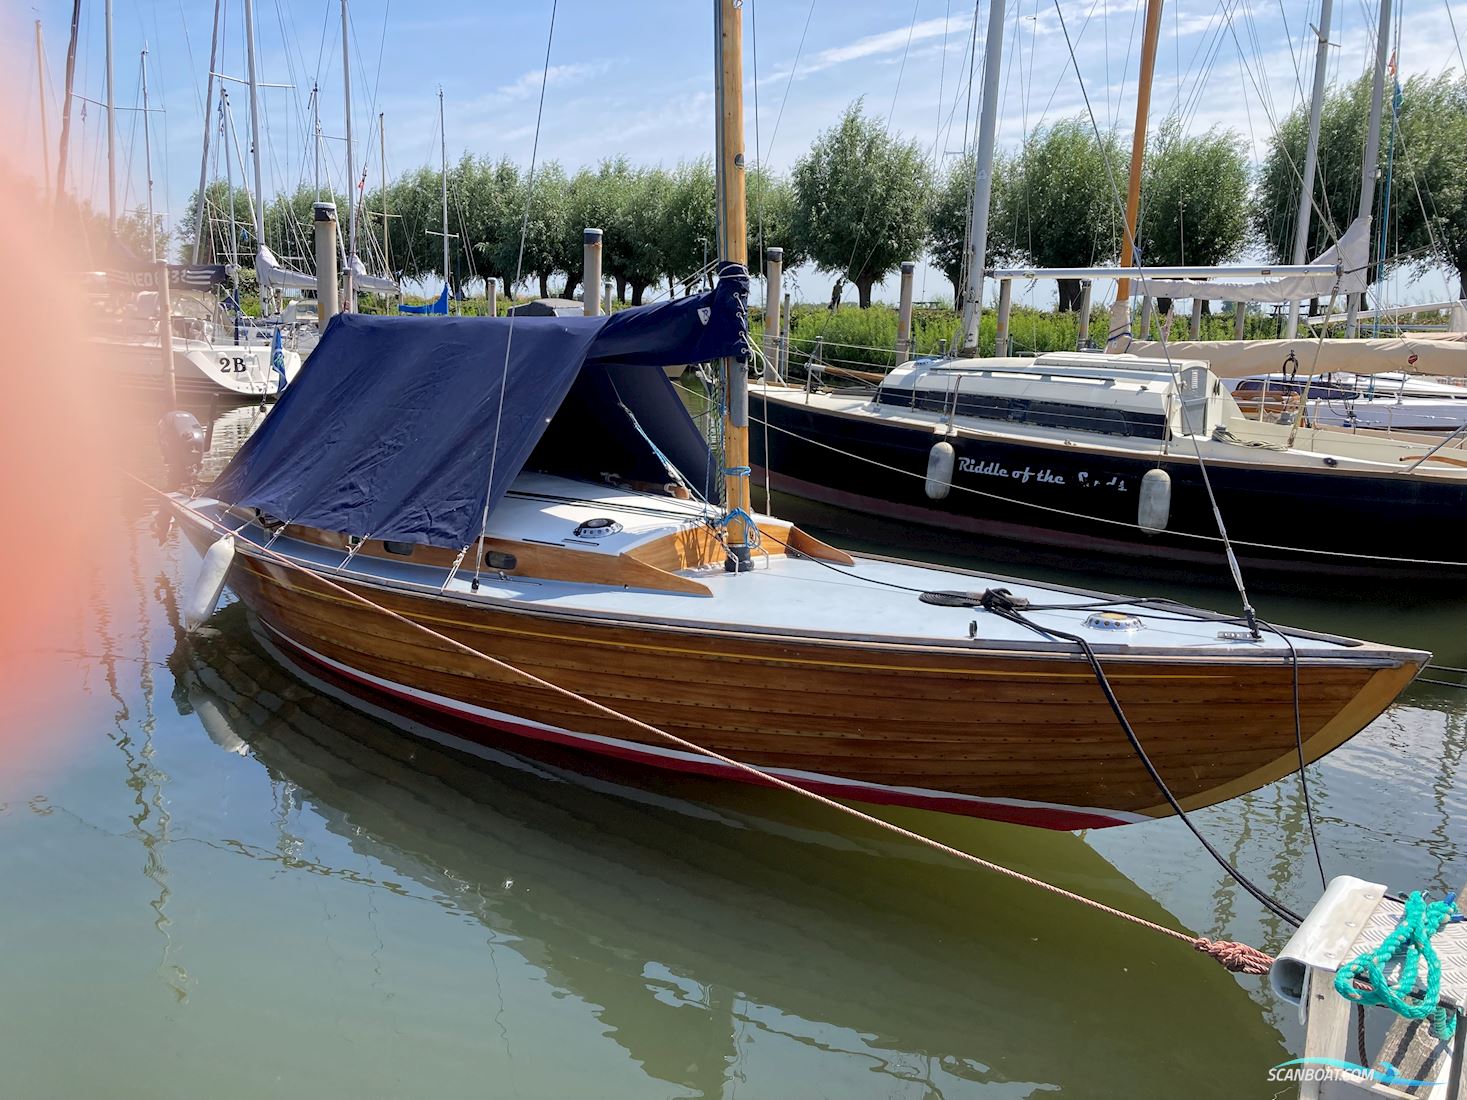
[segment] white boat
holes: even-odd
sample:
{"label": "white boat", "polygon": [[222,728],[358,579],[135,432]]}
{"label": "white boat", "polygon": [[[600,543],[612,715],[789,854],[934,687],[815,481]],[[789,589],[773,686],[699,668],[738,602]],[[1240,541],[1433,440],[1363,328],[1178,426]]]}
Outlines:
{"label": "white boat", "polygon": [[1377,431],[1455,432],[1467,425],[1467,385],[1428,379],[1400,372],[1365,374],[1331,372],[1305,380],[1294,374],[1277,373],[1229,381],[1234,398],[1246,416],[1302,416],[1313,425]]}

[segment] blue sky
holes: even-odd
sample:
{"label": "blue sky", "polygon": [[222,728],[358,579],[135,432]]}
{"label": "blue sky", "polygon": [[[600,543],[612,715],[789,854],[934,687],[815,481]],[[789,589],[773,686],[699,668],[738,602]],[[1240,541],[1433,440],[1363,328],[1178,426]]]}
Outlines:
{"label": "blue sky", "polygon": [[[865,96],[868,111],[919,142],[939,166],[964,145],[974,9],[962,0],[775,0],[750,0],[745,6],[747,146],[769,165],[784,171],[853,98]],[[358,167],[367,159],[370,186],[379,178],[376,114],[386,113],[389,174],[438,161],[437,87],[445,89],[449,156],[464,151],[529,161],[550,11],[549,0],[447,5],[399,0],[352,0],[353,101]],[[711,4],[704,0],[560,0],[538,154],[571,167],[621,153],[638,162],[668,165],[710,153],[713,133]],[[1151,118],[1180,111],[1189,130],[1230,127],[1261,150],[1276,120],[1305,98],[1311,78],[1318,0],[1181,0],[1166,7]],[[1081,82],[1102,122],[1130,132],[1143,0],[1060,0],[1078,52],[1080,74],[1071,65],[1053,0],[1009,0],[999,141],[1014,145],[1028,129],[1085,111]],[[116,86],[119,107],[139,104],[139,54],[146,42],[154,117],[155,206],[172,221],[198,182],[202,108],[213,6],[211,0],[115,0]],[[328,175],[340,187],[344,179],[340,24],[336,0],[256,0],[261,81],[294,86],[263,90],[267,192],[312,178],[307,102],[312,84],[319,82]],[[41,19],[45,35],[51,136],[56,137],[71,0],[6,5],[0,24],[14,55],[10,78],[27,82],[10,95],[25,110],[24,142],[4,155],[36,165],[39,152],[32,22]],[[1450,20],[1467,33],[1467,4],[1438,0],[1399,0],[1402,74],[1467,68]],[[1365,70],[1372,47],[1376,10],[1365,0],[1336,0],[1329,73],[1345,81]],[[102,111],[88,105],[86,122],[74,121],[73,186],[105,206]],[[85,0],[77,88],[92,99],[104,98],[102,0]],[[144,177],[138,114],[119,113],[120,192],[127,207],[142,202]],[[244,76],[242,0],[227,0],[223,72]],[[1389,290],[1401,302],[1442,296],[1445,280],[1429,276]],[[239,142],[249,148],[245,88],[231,84]],[[806,270],[798,275],[800,289],[811,299],[827,291],[830,278]],[[918,296],[949,294],[941,276],[923,269]],[[983,3],[978,27],[980,60],[988,7]]]}

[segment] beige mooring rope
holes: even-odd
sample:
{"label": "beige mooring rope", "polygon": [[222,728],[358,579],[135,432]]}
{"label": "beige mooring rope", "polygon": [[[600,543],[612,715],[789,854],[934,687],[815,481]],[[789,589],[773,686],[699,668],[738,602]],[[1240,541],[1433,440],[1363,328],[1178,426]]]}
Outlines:
{"label": "beige mooring rope", "polygon": [[[1188,944],[1234,972],[1257,975],[1266,974],[1274,959],[1260,950],[1240,942],[1200,937],[1157,923],[965,851],[804,788],[757,767],[722,754],[619,711],[484,652],[384,606],[266,546],[254,545],[260,553],[311,578],[359,603],[528,682],[685,749],[706,756],[753,777],[762,784],[777,787],[944,854]],[[133,479],[174,506],[171,496],[141,478]],[[212,518],[193,512],[217,530],[230,535],[238,533]]]}

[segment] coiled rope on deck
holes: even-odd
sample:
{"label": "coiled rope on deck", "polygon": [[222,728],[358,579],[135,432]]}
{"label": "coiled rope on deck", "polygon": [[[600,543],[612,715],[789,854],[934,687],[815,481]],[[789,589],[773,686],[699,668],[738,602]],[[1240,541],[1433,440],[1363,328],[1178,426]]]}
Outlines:
{"label": "coiled rope on deck", "polygon": [[[1413,891],[1406,900],[1397,926],[1375,950],[1363,953],[1336,972],[1334,987],[1339,996],[1364,1007],[1385,1006],[1407,1020],[1429,1020],[1432,1037],[1445,1041],[1454,1037],[1458,1016],[1440,1005],[1441,963],[1430,939],[1445,925],[1459,918],[1454,893],[1439,901],[1428,903],[1421,891]],[[1427,972],[1420,997],[1413,997],[1423,963]],[[1397,964],[1399,968],[1393,982],[1385,972]]]}
{"label": "coiled rope on deck", "polygon": [[[311,577],[319,584],[453,648],[534,685],[684,749],[724,764],[764,785],[780,788],[860,821],[985,870],[1034,887],[1192,946],[1196,950],[1213,958],[1230,971],[1256,975],[1265,974],[1274,960],[1263,952],[1242,943],[1195,936],[1122,910],[1033,876],[954,847],[936,839],[872,815],[784,779],[758,767],[727,756],[627,714],[489,654],[385,606],[267,546],[252,544],[254,551],[282,565]],[[239,533],[213,518],[193,510],[190,514],[225,535]],[[173,507],[178,504],[169,494],[136,475],[128,475]]]}

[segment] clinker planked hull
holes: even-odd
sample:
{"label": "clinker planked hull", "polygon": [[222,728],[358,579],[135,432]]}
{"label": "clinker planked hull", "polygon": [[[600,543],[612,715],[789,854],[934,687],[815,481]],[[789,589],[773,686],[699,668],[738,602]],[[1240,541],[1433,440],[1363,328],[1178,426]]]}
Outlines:
{"label": "clinker planked hull", "polygon": [[[875,644],[598,618],[496,606],[334,577],[373,601],[487,654],[712,750],[775,772],[813,790],[858,800],[915,806],[1061,829],[1115,825],[1168,813],[1110,712],[1090,669],[1072,650],[1007,652],[970,648]],[[499,744],[507,732],[682,770],[719,774],[729,769],[498,668],[326,586],[311,573],[288,569],[247,550],[237,560],[229,581],[273,637],[322,671],[391,700],[401,710],[453,716],[465,740]],[[1105,658],[1105,668],[1146,750],[1186,808],[1196,808],[1244,793],[1293,771],[1297,762],[1292,717],[1292,671],[1287,661],[1233,657],[1126,657]],[[1305,660],[1298,667],[1305,759],[1320,757],[1367,725],[1417,673],[1412,661]]]}

